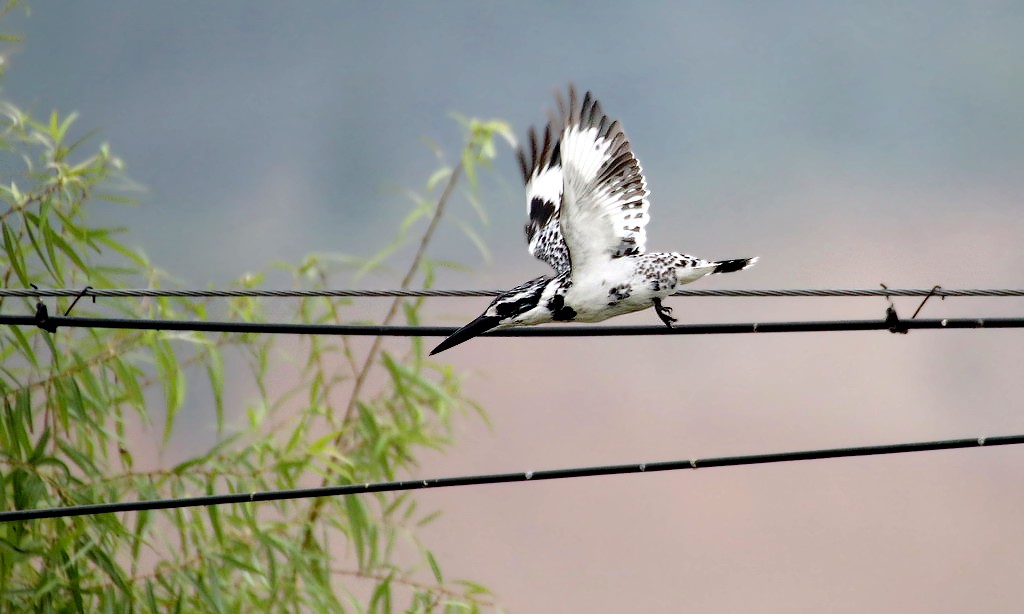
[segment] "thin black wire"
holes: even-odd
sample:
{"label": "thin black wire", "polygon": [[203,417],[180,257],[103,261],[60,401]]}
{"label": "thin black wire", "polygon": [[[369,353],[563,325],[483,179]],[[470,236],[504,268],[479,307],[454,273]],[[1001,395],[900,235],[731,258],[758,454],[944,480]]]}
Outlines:
{"label": "thin black wire", "polygon": [[[432,297],[492,297],[501,294],[502,290],[442,290],[438,289],[408,290],[260,290],[253,289],[225,290],[120,289],[29,289],[1,288],[0,297],[187,297],[194,298],[259,297],[309,298],[313,297],[368,298],[403,297],[411,298]],[[741,290],[714,289],[702,290],[678,290],[672,296],[707,297],[922,297],[926,296],[947,297],[1024,297],[1024,289],[787,289]]]}
{"label": "thin black wire", "polygon": [[[564,326],[517,328],[486,332],[483,336],[502,337],[576,337],[770,333],[889,330],[893,332],[921,329],[926,330],[1000,328],[1024,328],[1024,318],[949,318],[945,319],[796,321],[792,322],[679,324],[670,328],[663,326]],[[0,315],[0,325],[36,326],[52,332],[61,327],[208,332],[409,337],[446,337],[456,331],[456,327],[425,326],[340,325],[139,319],[51,316],[47,317]]]}
{"label": "thin black wire", "polygon": [[1015,435],[838,448],[633,464],[600,466],[453,477],[342,485],[323,487],[253,492],[85,505],[0,512],[0,522],[6,522],[136,511],[175,509],[179,508],[350,495],[364,493],[387,492],[488,484],[565,479],[583,477],[764,464],[836,458],[843,458],[994,446],[1024,444],[1024,434]]}

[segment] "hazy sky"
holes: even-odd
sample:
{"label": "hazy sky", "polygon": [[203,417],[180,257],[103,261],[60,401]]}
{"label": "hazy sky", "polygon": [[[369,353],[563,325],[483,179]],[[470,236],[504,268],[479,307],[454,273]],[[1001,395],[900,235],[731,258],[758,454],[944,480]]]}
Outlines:
{"label": "hazy sky", "polygon": [[[367,254],[408,207],[397,188],[420,186],[435,161],[420,140],[426,136],[452,149],[461,137],[449,113],[505,118],[521,133],[544,118],[554,88],[571,80],[599,95],[607,110],[621,116],[649,177],[657,223],[649,228],[653,244],[715,256],[771,241],[813,218],[882,216],[877,198],[841,212],[831,202],[801,202],[779,197],[827,178],[872,191],[924,186],[945,191],[1014,182],[1024,154],[1023,10],[1012,3],[859,3],[653,2],[626,8],[620,3],[470,3],[220,2],[148,3],[112,1],[99,4],[35,3],[21,28],[29,41],[11,61],[7,90],[21,104],[46,114],[52,107],[82,112],[81,129],[97,128],[128,161],[131,176],[148,188],[143,209],[115,212],[139,230],[139,241],[154,259],[196,282],[219,281],[277,258],[295,259],[314,249]],[[486,237],[500,257],[496,268],[535,266],[519,253],[506,257],[521,241],[522,200],[512,157],[506,149],[497,164],[509,188],[490,202],[493,220]],[[1005,211],[1008,203],[974,201],[972,207]],[[907,204],[888,215],[918,214]]]}
{"label": "hazy sky", "polygon": [[[704,287],[1024,286],[1024,5],[1008,2],[592,2],[588,3],[498,2],[123,2],[33,3],[31,18],[13,20],[27,42],[9,59],[4,95],[39,113],[78,110],[81,130],[98,127],[146,191],[137,210],[110,209],[102,214],[133,228],[132,241],[191,286],[217,282],[316,250],[366,254],[388,239],[409,207],[399,188],[421,186],[435,163],[424,136],[453,151],[461,137],[449,113],[507,119],[519,135],[543,118],[554,88],[571,81],[596,93],[609,113],[623,121],[652,189],[649,246],[716,258],[762,256],[756,269],[702,283]],[[702,612],[1019,611],[1024,570],[1022,451],[1001,449],[469,489],[421,495],[447,513],[427,536],[449,574],[483,581],[515,612],[697,611]],[[423,475],[533,469],[1024,432],[1019,370],[1024,358],[1021,332],[972,331],[642,339],[476,340],[443,356],[473,373],[469,386],[494,419],[494,430],[467,424],[456,449],[424,465]],[[508,286],[545,271],[522,247],[523,198],[511,152],[504,148],[485,196],[491,221],[480,233],[493,249],[493,263],[459,283],[465,287]],[[885,301],[672,300],[683,321],[755,320],[882,316]],[[1022,301],[947,300],[928,305],[926,315],[1020,315]],[[446,230],[434,255],[470,261],[476,249],[455,230]],[[466,299],[436,306],[448,325],[476,316],[487,301]],[[653,312],[628,321],[655,323]]]}

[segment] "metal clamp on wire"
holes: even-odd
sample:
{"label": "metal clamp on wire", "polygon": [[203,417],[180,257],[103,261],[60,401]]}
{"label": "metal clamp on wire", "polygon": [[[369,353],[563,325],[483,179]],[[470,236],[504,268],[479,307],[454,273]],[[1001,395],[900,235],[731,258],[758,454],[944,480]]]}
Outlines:
{"label": "metal clamp on wire", "polygon": [[[907,334],[910,330],[899,318],[892,300],[890,296],[886,295],[885,297],[888,302],[888,306],[886,310],[885,324],[888,325],[888,330],[894,334]],[[883,289],[888,290],[888,287],[884,284],[880,284]]]}
{"label": "metal clamp on wire", "polygon": [[[38,296],[37,299],[35,317],[35,324],[40,328],[48,332],[52,333],[56,332],[57,325],[51,321],[50,322],[48,311],[46,306]],[[30,284],[33,289],[38,290],[40,289],[34,284]]]}
{"label": "metal clamp on wire", "polygon": [[[894,306],[894,304],[890,296],[886,295],[886,299],[889,304],[887,308],[885,322],[889,327],[889,331],[895,334],[907,334],[909,329],[899,318]],[[929,299],[933,296],[935,296],[937,291],[941,290],[941,285],[935,285],[920,303],[911,318],[915,319]],[[884,284],[880,284],[883,289],[888,290],[888,287]],[[939,297],[944,300],[945,294]]]}
{"label": "metal clamp on wire", "polygon": [[[37,297],[35,317],[35,322],[38,327],[48,332],[55,333],[59,325],[51,320],[46,305]],[[92,286],[86,286],[74,299],[63,315],[67,317],[82,297],[89,295],[89,291],[92,290]],[[40,290],[35,284],[30,284],[35,290]],[[92,296],[93,303],[95,303],[96,297]]]}

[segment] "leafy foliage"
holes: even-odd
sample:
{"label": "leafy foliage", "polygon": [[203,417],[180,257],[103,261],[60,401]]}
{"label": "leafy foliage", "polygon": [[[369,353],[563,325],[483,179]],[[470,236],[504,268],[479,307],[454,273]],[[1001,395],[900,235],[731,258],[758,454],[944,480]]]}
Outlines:
{"label": "leafy foliage", "polygon": [[[360,348],[346,338],[313,337],[285,340],[273,336],[63,329],[55,333],[11,326],[0,331],[0,507],[18,509],[307,486],[313,483],[356,483],[395,478],[415,465],[419,452],[449,446],[453,419],[479,409],[461,393],[459,376],[447,366],[427,359],[419,340],[373,345],[360,362]],[[477,611],[489,602],[488,591],[476,582],[449,580],[436,557],[417,539],[417,530],[437,514],[420,510],[412,493],[94,516],[0,524],[0,611],[189,611],[310,610],[390,612]],[[74,116],[55,113],[40,121],[5,102],[0,137],[4,167],[20,164],[23,170],[0,187],[0,221],[3,244],[0,271],[4,287],[161,287],[167,277],[119,239],[122,230],[91,223],[87,212],[106,203],[125,204],[122,163],[105,144],[87,153],[88,135],[75,139]],[[418,249],[401,285],[430,284],[439,265],[424,256],[435,227],[462,174],[472,183],[494,156],[494,136],[509,134],[503,123],[465,120],[467,142],[455,167],[441,162],[387,252],[361,261],[358,271],[364,274],[418,238]],[[79,302],[75,315],[205,319],[211,315],[253,322],[268,318],[260,301],[243,297],[224,302],[159,298],[104,300],[100,306]],[[312,298],[295,301],[289,309],[293,322],[348,323],[359,316],[353,304],[344,300]],[[346,258],[312,255],[297,265],[282,265],[300,288],[326,288]],[[176,453],[175,442],[200,440],[208,430],[211,443],[201,452],[168,467],[163,459]],[[385,319],[418,323],[423,300],[396,300]],[[4,312],[33,312],[32,299],[5,299],[0,304]],[[197,410],[209,406],[211,429],[195,424]],[[238,287],[258,287],[261,274],[239,278]],[[63,311],[70,302],[61,298],[51,308]]]}

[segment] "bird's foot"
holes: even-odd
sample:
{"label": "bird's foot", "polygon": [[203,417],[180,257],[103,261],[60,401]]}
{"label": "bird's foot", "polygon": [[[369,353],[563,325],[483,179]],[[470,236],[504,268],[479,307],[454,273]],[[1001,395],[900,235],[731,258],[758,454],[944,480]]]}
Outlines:
{"label": "bird's foot", "polygon": [[674,323],[677,322],[677,318],[672,317],[672,308],[664,306],[661,301],[662,300],[656,298],[654,301],[655,310],[657,314],[667,327],[672,328]]}

